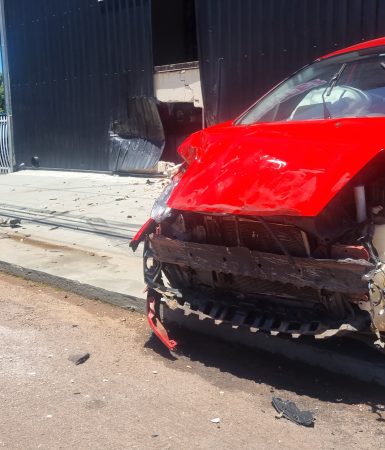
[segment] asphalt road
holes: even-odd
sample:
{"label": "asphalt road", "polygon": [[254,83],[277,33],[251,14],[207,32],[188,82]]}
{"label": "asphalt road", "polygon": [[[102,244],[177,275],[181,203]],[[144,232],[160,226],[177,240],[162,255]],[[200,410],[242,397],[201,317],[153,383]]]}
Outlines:
{"label": "asphalt road", "polygon": [[[383,389],[286,362],[269,356],[188,334],[183,337],[183,353],[175,359],[169,356],[151,335],[143,317],[134,313],[20,279],[0,274],[0,403],[0,447],[11,449],[250,449],[283,449],[382,448],[385,435],[385,397]],[[301,427],[284,419],[278,419],[270,401],[273,395],[296,402],[299,407],[312,410],[317,418],[313,429]],[[70,357],[89,352],[91,357],[82,365],[74,365]],[[216,418],[220,418],[220,423],[211,423]]]}

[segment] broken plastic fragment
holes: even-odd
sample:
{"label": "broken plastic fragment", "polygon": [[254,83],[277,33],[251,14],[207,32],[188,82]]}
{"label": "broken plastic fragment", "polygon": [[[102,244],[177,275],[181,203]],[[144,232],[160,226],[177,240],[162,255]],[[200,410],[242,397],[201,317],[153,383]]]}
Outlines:
{"label": "broken plastic fragment", "polygon": [[74,355],[69,357],[68,359],[74,363],[75,365],[79,365],[84,363],[90,358],[90,354],[88,353],[84,353],[86,354]]}
{"label": "broken plastic fragment", "polygon": [[285,417],[289,420],[300,425],[310,427],[314,426],[314,420],[313,414],[309,411],[300,411],[294,402],[286,401],[276,397],[272,397],[272,403],[275,408],[279,414],[278,414],[277,418]]}

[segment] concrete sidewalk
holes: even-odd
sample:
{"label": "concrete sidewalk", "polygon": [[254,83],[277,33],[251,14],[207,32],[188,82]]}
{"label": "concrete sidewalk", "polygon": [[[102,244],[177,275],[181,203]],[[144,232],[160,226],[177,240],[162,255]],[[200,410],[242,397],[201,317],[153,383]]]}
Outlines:
{"label": "concrete sidewalk", "polygon": [[[122,303],[122,297],[130,304],[130,298],[137,301],[144,298],[144,286],[142,272],[141,248],[134,254],[129,247],[129,241],[142,224],[147,220],[154,200],[163,188],[164,180],[159,178],[137,177],[122,177],[100,174],[45,171],[24,171],[0,176],[0,218],[20,218],[21,223],[19,228],[0,227],[0,268],[8,272],[34,276],[51,283],[56,279],[56,284],[71,290],[71,285],[79,287],[78,291],[90,295],[90,288],[96,298],[98,291],[121,299],[114,303]],[[87,287],[88,291],[82,291],[81,286]]]}

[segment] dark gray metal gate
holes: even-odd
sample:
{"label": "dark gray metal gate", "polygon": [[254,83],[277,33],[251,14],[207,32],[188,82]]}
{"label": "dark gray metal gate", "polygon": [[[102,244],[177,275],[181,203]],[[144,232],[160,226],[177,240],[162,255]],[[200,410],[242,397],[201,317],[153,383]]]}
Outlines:
{"label": "dark gray metal gate", "polygon": [[8,142],[8,128],[7,124],[8,122],[6,114],[0,114],[0,174],[10,173],[11,169],[11,165],[9,149]]}
{"label": "dark gray metal gate", "polygon": [[[24,163],[26,167],[37,161],[40,167],[83,170],[122,171],[152,167],[161,154],[164,143],[163,130],[153,96],[153,70],[151,28],[151,0],[0,0],[4,6],[11,92],[13,110],[9,111],[13,132],[9,134],[17,164]],[[297,68],[319,56],[344,46],[385,34],[385,0],[195,0],[200,67],[207,124],[213,124],[236,116],[265,91]]]}
{"label": "dark gray metal gate", "polygon": [[[151,30],[151,0],[3,0],[4,4],[13,113],[14,149],[17,164],[24,163],[26,167],[31,166],[31,158],[36,157],[40,167],[52,168],[102,171],[149,167],[155,164],[162,152],[163,136],[153,132],[159,125],[159,119],[151,106],[153,94],[153,76]],[[146,106],[151,113],[147,113],[147,128],[133,126],[134,116],[142,114],[142,109],[134,112],[132,105]]]}

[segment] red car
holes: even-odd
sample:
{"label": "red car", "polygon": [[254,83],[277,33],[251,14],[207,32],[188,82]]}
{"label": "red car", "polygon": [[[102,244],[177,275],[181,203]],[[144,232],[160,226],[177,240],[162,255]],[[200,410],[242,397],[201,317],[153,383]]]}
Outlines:
{"label": "red car", "polygon": [[273,89],[236,120],[205,129],[189,137],[178,150],[186,162],[155,204],[150,218],[131,243],[133,249],[144,239],[144,274],[148,289],[148,319],[157,336],[172,350],[176,345],[160,321],[160,312],[182,311],[187,316],[195,315],[214,326],[225,323],[254,332],[322,338],[355,332],[367,334],[378,348],[384,348],[385,314],[385,37],[351,47],[319,59],[296,73]]}

